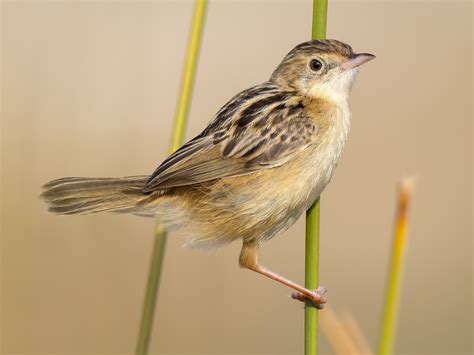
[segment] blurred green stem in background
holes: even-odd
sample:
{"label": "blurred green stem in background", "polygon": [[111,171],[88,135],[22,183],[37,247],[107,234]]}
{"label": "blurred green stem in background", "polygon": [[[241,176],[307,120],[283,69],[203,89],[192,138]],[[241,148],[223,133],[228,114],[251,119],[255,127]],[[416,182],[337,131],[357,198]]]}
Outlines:
{"label": "blurred green stem in background", "polygon": [[[305,266],[305,287],[312,290],[318,288],[319,279],[319,238],[320,216],[320,200],[318,199],[308,210],[306,214],[306,235]],[[318,310],[310,301],[306,301],[305,308],[305,355],[316,355],[318,352]],[[328,0],[313,0],[312,39],[322,39],[326,37],[327,10],[328,6]]]}
{"label": "blurred green stem in background", "polygon": [[[178,99],[173,131],[169,151],[171,153],[175,151],[184,143],[185,135],[195,78],[207,6],[207,0],[196,0],[194,7],[191,31],[189,37],[185,65],[182,79],[180,95]],[[163,263],[167,235],[165,231],[159,223],[156,227],[154,235],[154,243],[143,307],[139,333],[136,349],[136,354],[141,355],[147,354],[153,322],[157,295]]]}
{"label": "blurred green stem in background", "polygon": [[401,182],[399,196],[398,209],[393,240],[391,259],[389,270],[389,275],[386,288],[386,296],[382,322],[379,338],[379,354],[384,355],[389,355],[393,353],[399,304],[401,283],[402,278],[408,228],[408,212],[414,184],[413,179],[407,179]]}

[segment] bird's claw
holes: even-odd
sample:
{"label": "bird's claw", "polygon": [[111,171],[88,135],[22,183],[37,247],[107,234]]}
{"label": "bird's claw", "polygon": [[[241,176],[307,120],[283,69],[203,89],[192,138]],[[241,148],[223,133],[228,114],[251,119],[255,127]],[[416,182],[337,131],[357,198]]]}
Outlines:
{"label": "bird's claw", "polygon": [[319,309],[323,309],[326,302],[326,298],[324,296],[327,291],[325,287],[324,286],[320,286],[314,291],[312,291],[308,290],[308,294],[297,291],[293,292],[291,295],[292,298],[298,300],[302,302],[306,302],[308,300],[312,302],[315,307]]}

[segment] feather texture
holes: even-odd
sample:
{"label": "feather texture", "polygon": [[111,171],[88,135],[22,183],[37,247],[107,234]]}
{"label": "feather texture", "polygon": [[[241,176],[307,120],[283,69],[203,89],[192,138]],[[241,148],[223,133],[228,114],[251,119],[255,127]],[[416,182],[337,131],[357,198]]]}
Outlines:
{"label": "feather texture", "polygon": [[230,176],[237,176],[282,165],[315,141],[318,131],[317,123],[305,111],[304,98],[292,90],[282,88],[268,82],[244,91],[232,98],[215,116],[207,128],[198,136],[190,141],[164,161],[153,173],[144,190],[147,193],[161,189],[195,184]]}

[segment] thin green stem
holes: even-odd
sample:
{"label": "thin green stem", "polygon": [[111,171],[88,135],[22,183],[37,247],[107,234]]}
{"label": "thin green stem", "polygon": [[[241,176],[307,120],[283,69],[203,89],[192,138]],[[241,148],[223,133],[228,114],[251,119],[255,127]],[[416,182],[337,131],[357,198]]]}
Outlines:
{"label": "thin green stem", "polygon": [[[305,263],[305,287],[309,289],[317,289],[319,280],[319,237],[320,215],[320,200],[318,199],[309,209],[306,214],[306,240]],[[305,307],[305,355],[317,355],[318,351],[318,310],[314,305],[307,301]],[[328,0],[313,0],[312,39],[322,39],[326,37],[327,12],[328,4]]]}
{"label": "thin green stem", "polygon": [[396,331],[397,320],[405,255],[408,230],[408,213],[413,187],[413,180],[408,179],[401,183],[398,210],[391,252],[391,260],[389,268],[389,276],[387,281],[385,305],[383,311],[383,316],[379,338],[379,354],[384,355],[389,355],[393,353]]}
{"label": "thin green stem", "polygon": [[327,20],[328,0],[313,0],[313,10],[312,33],[312,39],[322,39],[326,38]]}
{"label": "thin green stem", "polygon": [[187,126],[189,110],[190,110],[192,94],[194,86],[197,65],[201,44],[202,35],[204,26],[206,10],[207,10],[207,0],[196,0],[195,2],[192,27],[188,41],[188,45],[186,57],[186,61],[181,84],[181,92],[178,100],[174,123],[172,140],[170,146],[170,152],[174,152],[176,150],[184,143],[186,126]]}
{"label": "thin green stem", "polygon": [[[183,74],[180,93],[178,100],[177,105],[172,136],[169,149],[170,153],[178,149],[184,142],[185,135],[195,79],[198,59],[199,55],[207,5],[207,0],[196,0],[194,8],[192,24],[188,44],[185,64]],[[157,295],[163,263],[167,236],[166,231],[158,224],[156,227],[154,235],[154,243],[150,265],[149,275],[146,288],[139,333],[136,349],[136,354],[141,355],[147,354],[153,323]]]}
{"label": "thin green stem", "polygon": [[[306,226],[305,275],[305,287],[309,289],[316,289],[318,285],[319,272],[318,268],[319,262],[319,237],[320,215],[320,204],[319,199],[310,207],[306,214]],[[305,308],[305,355],[314,355],[318,353],[318,310],[310,301],[306,301]]]}
{"label": "thin green stem", "polygon": [[161,268],[163,261],[166,242],[166,231],[164,231],[159,224],[156,227],[154,237],[154,244],[151,258],[144,303],[143,306],[139,333],[136,348],[136,354],[141,355],[147,354],[150,340],[151,332],[153,326],[154,314],[156,299],[161,273]]}

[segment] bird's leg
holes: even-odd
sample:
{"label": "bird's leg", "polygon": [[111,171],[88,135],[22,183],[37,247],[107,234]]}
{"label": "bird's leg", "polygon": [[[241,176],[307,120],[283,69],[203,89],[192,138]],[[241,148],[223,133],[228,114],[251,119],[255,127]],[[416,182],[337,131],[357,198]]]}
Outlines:
{"label": "bird's leg", "polygon": [[259,244],[257,243],[244,241],[239,260],[241,266],[259,273],[285,285],[297,291],[292,294],[292,298],[302,301],[310,300],[316,308],[322,309],[326,300],[324,297],[325,289],[324,287],[320,287],[315,291],[310,290],[276,273],[265,267],[258,264],[258,260]]}

